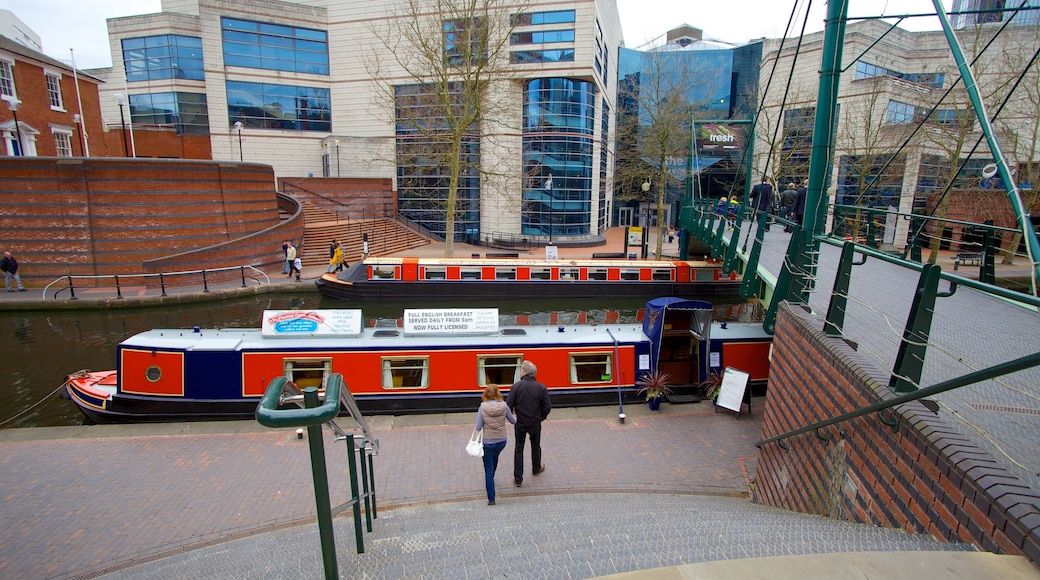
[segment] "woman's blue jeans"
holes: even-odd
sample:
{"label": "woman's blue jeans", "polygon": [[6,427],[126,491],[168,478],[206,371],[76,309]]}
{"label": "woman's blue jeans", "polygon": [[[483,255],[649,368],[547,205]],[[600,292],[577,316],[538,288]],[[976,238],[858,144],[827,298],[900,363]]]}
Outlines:
{"label": "woman's blue jeans", "polygon": [[498,463],[499,456],[506,446],[507,441],[503,441],[496,443],[484,443],[483,448],[484,452],[483,459],[486,489],[488,501],[495,501],[495,491],[494,478]]}

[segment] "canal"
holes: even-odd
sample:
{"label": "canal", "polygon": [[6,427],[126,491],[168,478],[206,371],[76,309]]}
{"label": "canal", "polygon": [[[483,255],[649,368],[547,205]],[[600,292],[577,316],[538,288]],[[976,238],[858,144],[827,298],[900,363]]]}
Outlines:
{"label": "canal", "polygon": [[[328,299],[314,293],[259,295],[224,301],[160,307],[47,311],[0,311],[0,350],[7,375],[5,393],[0,409],[0,427],[62,426],[84,424],[86,419],[71,401],[54,396],[68,374],[83,369],[95,371],[115,368],[116,345],[129,336],[155,328],[258,328],[263,310],[326,308],[359,308],[357,304]],[[602,298],[594,299],[504,301],[493,303],[468,302],[464,304],[440,303],[407,304],[381,303],[360,306],[366,319],[378,321],[400,318],[405,308],[497,307],[504,324],[510,324],[509,316],[528,313],[536,321],[539,314],[555,311],[563,313],[561,320],[572,318],[568,313],[589,312],[589,321],[602,320],[601,312],[618,310],[621,322],[635,321],[639,310],[645,306],[645,299]]]}

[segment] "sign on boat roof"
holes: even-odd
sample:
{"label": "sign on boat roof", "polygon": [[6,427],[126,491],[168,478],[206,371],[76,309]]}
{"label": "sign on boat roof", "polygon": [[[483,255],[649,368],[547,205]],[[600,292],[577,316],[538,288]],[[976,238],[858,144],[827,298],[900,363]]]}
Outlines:
{"label": "sign on boat roof", "polygon": [[264,310],[261,331],[263,337],[298,337],[302,336],[321,337],[355,337],[361,335],[362,325],[362,314],[360,309],[323,309],[319,310]]}
{"label": "sign on boat roof", "polygon": [[430,335],[493,334],[498,332],[499,313],[497,308],[476,308],[472,309],[405,309],[403,322],[405,335]]}

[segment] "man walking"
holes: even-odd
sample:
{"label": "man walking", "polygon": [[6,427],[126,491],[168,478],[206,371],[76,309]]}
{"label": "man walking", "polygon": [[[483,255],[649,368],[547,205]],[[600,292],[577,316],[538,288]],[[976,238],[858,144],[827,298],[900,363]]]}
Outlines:
{"label": "man walking", "polygon": [[4,274],[6,288],[8,292],[13,292],[16,290],[12,286],[12,278],[18,291],[26,291],[17,272],[18,270],[18,263],[10,251],[5,251],[0,262],[0,269]]}
{"label": "man walking", "polygon": [[773,189],[766,176],[762,176],[761,182],[753,187],[750,193],[750,200],[752,207],[757,210],[757,218],[764,226],[764,231],[769,231],[769,221],[773,206]]}
{"label": "man walking", "polygon": [[541,448],[540,444],[541,424],[547,417],[551,410],[547,387],[536,380],[537,366],[529,360],[524,360],[521,365],[521,380],[512,385],[506,400],[507,406],[512,410],[517,419],[515,425],[514,480],[516,486],[521,486],[523,479],[523,457],[526,437],[530,434],[531,444],[532,474],[537,475],[545,470],[545,465],[541,461]]}
{"label": "man walking", "polygon": [[[297,250],[293,241],[289,239],[286,254],[286,258],[288,266],[288,278],[292,277],[295,269],[294,267],[297,256]],[[299,273],[297,270],[296,274],[299,279]]]}
{"label": "man walking", "polygon": [[[794,208],[797,198],[797,192],[795,182],[790,182],[785,190],[781,194],[781,204],[780,217],[786,220],[794,221]],[[784,232],[792,232],[791,225],[785,225]]]}

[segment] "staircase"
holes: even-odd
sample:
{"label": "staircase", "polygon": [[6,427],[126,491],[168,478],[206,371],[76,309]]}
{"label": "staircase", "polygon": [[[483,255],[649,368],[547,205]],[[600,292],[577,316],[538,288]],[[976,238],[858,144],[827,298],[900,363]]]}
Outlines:
{"label": "staircase", "polygon": [[339,240],[343,249],[344,258],[349,265],[363,258],[363,235],[368,234],[369,254],[375,256],[388,255],[429,244],[430,240],[389,218],[377,218],[362,220],[348,219],[334,212],[324,209],[306,201],[301,201],[305,224],[305,229],[301,259],[304,266],[327,265],[329,260],[329,246],[333,239]]}

